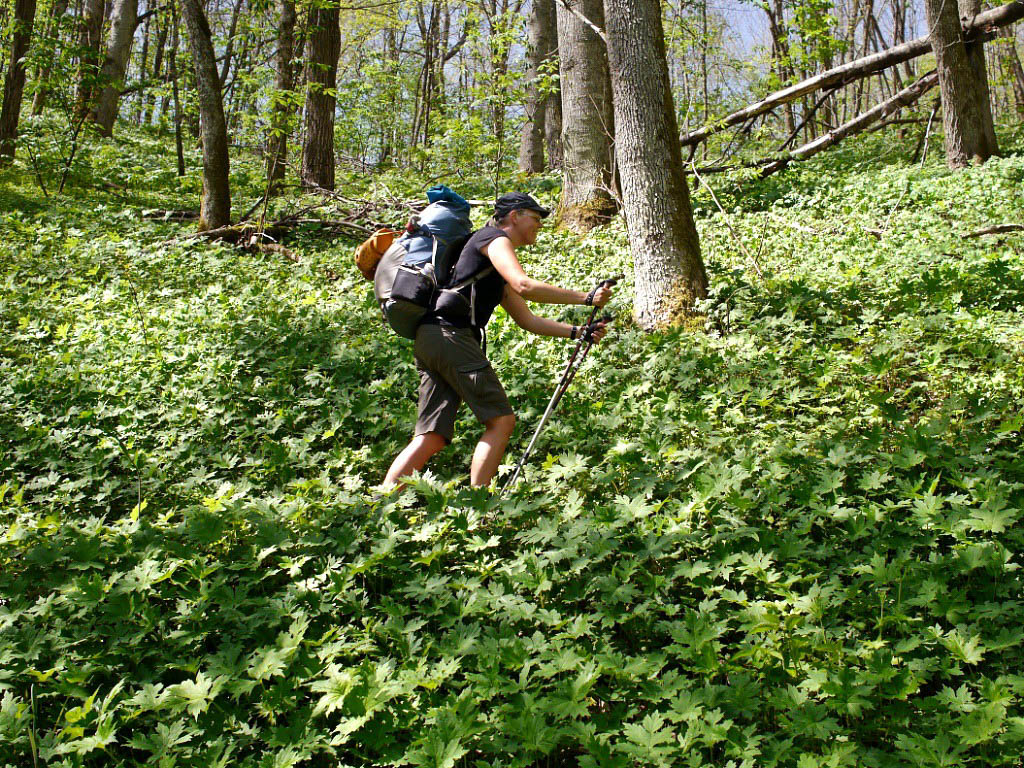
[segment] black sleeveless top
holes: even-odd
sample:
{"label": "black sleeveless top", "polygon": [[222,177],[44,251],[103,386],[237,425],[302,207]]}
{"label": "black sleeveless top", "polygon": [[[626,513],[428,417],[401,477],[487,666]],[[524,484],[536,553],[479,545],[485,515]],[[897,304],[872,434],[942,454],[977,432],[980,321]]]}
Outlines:
{"label": "black sleeveless top", "polygon": [[[470,278],[492,265],[490,259],[481,251],[496,239],[508,236],[501,229],[491,226],[486,226],[473,233],[463,248],[447,285],[451,286]],[[476,292],[475,300],[477,328],[485,327],[493,312],[503,298],[506,280],[495,270],[474,284]],[[450,318],[439,312],[434,314],[434,318],[444,324],[459,327],[470,327],[470,323],[463,318]],[[468,298],[471,287],[465,287],[460,292]]]}

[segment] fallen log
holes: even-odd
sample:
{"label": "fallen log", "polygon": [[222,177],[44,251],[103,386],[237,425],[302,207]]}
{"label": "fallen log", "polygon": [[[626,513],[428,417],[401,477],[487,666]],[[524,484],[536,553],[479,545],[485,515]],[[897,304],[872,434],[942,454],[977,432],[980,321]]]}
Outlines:
{"label": "fallen log", "polygon": [[788,156],[772,161],[761,170],[760,176],[764,178],[784,168],[793,160],[805,160],[851,136],[861,132],[874,123],[901,109],[914,103],[925,93],[938,84],[938,73],[933,70],[888,100],[857,116],[846,123],[816,139],[792,151]]}
{"label": "fallen log", "polygon": [[987,235],[1011,233],[1012,232],[1024,231],[1024,224],[1003,224],[987,227],[967,234],[966,237],[975,238]]}
{"label": "fallen log", "polygon": [[[795,100],[803,96],[825,88],[845,85],[922,55],[931,51],[930,38],[925,36],[836,67],[775,92],[759,102],[737,111],[707,126],[684,135],[680,138],[682,146],[693,146],[724,129],[751,119],[778,106]],[[1024,18],[1024,0],[1014,1],[977,15],[964,25],[964,32],[981,40],[990,38],[995,30]]]}

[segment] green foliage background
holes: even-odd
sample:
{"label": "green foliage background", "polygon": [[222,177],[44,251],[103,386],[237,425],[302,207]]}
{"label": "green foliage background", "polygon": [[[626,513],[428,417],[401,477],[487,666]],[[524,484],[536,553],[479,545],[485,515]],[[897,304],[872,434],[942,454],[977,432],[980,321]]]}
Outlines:
{"label": "green foliage background", "polygon": [[[178,184],[164,146],[139,134],[116,152],[97,144],[84,155],[69,197],[44,201],[23,168],[0,179],[0,765],[410,765],[1020,766],[1024,731],[1021,591],[1024,235],[964,238],[983,225],[1020,220],[1024,159],[1019,153],[961,173],[904,164],[874,137],[758,184],[714,181],[727,218],[703,191],[694,198],[712,288],[704,331],[644,335],[628,322],[629,279],[619,294],[617,333],[595,351],[553,420],[524,482],[503,502],[467,486],[466,464],[477,431],[467,414],[455,442],[409,490],[395,497],[373,489],[415,421],[415,377],[409,347],[382,331],[369,289],[350,264],[351,244],[300,233],[291,244],[302,263],[191,242],[187,226],[141,218],[141,209],[194,204],[198,176]],[[564,341],[529,338],[499,315],[490,327],[491,355],[521,418],[510,461],[538,419],[567,354]],[[581,240],[548,231],[526,259],[533,275],[578,287],[630,266],[623,224],[617,222]],[[235,163],[237,199],[255,198],[260,166]],[[87,187],[98,179],[130,191],[126,199]],[[366,180],[350,178],[345,189],[370,195]],[[549,203],[558,191],[540,181],[533,189]]]}

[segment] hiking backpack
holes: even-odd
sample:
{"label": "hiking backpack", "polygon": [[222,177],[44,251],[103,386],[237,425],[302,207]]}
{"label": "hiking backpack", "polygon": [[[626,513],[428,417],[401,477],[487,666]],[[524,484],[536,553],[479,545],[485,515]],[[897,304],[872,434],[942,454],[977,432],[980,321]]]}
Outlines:
{"label": "hiking backpack", "polygon": [[[427,191],[429,205],[411,221],[406,233],[389,247],[377,265],[374,277],[374,292],[386,321],[399,336],[415,338],[417,328],[425,314],[432,309],[440,288],[447,284],[456,261],[471,232],[470,205],[466,200],[445,186],[437,185]],[[476,275],[467,285],[479,279]]]}

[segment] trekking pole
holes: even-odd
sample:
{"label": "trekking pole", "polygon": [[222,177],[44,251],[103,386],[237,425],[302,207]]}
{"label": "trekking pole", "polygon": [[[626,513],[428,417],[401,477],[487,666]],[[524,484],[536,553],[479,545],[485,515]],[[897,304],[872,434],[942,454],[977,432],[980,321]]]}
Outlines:
{"label": "trekking pole", "polygon": [[[531,453],[546,422],[568,388],[595,342],[590,329],[594,323],[598,308],[594,306],[586,324],[581,331],[581,335],[544,413],[524,453],[511,476],[499,494],[499,499],[515,483]],[[614,286],[624,275],[618,275],[598,282],[597,288]],[[613,319],[611,315],[605,315],[598,322],[609,322]],[[583,355],[579,358],[579,362],[573,367],[582,347]],[[588,344],[583,348],[584,340]]]}

